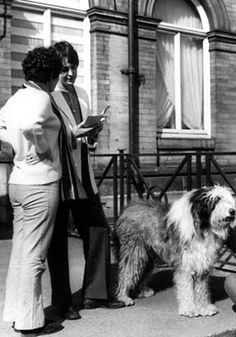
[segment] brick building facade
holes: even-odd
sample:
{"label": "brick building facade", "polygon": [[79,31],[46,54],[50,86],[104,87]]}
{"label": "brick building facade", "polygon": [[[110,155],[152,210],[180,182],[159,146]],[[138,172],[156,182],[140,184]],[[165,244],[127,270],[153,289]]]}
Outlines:
{"label": "brick building facade", "polygon": [[[91,102],[94,113],[102,111],[105,106],[110,105],[107,119],[99,139],[97,153],[116,153],[118,149],[130,150],[130,117],[129,104],[130,76],[134,74],[136,90],[134,116],[133,122],[135,146],[139,153],[156,153],[157,145],[163,147],[214,147],[219,151],[234,151],[236,147],[235,128],[236,124],[236,4],[234,0],[91,0],[58,0],[57,4],[49,0],[7,0],[7,23],[6,36],[0,40],[0,106],[4,103],[23,81],[20,71],[20,62],[25,52],[37,45],[47,45],[57,40],[66,39],[75,45],[79,53],[81,61],[79,71],[78,83],[86,87],[91,95]],[[134,55],[136,62],[134,69],[129,69],[130,42],[129,5],[133,2],[135,11],[134,36]],[[1,164],[0,177],[0,189],[4,198],[6,188],[6,182],[9,168],[7,164]],[[7,148],[1,143],[1,159],[6,158]],[[227,158],[227,163],[234,165],[235,157]],[[103,165],[103,158],[96,161]],[[150,162],[156,163],[153,158],[148,158]]]}
{"label": "brick building facade", "polygon": [[[183,1],[203,11],[208,22],[209,29],[204,31],[208,42],[209,60],[209,90],[206,99],[210,101],[207,109],[208,117],[207,132],[184,133],[157,132],[157,120],[158,112],[156,108],[156,100],[158,81],[156,58],[158,38],[156,33],[159,25],[158,11],[155,12],[156,4],[161,1],[145,0],[138,2],[137,24],[138,48],[138,72],[145,80],[139,84],[139,108],[137,112],[139,120],[139,153],[156,152],[156,136],[161,146],[188,147],[202,145],[208,147],[213,145],[218,151],[234,151],[236,147],[235,127],[236,123],[236,99],[235,95],[236,87],[236,79],[235,75],[236,65],[236,4],[230,0],[217,0]],[[111,106],[108,126],[101,135],[100,148],[107,152],[113,152],[118,148],[129,149],[128,138],[128,77],[120,71],[128,67],[128,1],[91,1],[88,13],[91,25],[92,85],[92,100],[94,108],[100,110],[108,101]]]}
{"label": "brick building facade", "polygon": [[[95,113],[101,111],[106,105],[110,104],[110,108],[107,121],[99,141],[98,153],[109,153],[116,152],[118,148],[129,149],[129,79],[127,75],[129,47],[128,42],[129,27],[128,22],[128,7],[129,1],[113,0],[101,1],[97,0],[85,1],[72,0],[68,1],[58,1],[58,6],[52,5],[52,1],[17,0],[13,1],[7,0],[8,10],[6,37],[0,41],[1,52],[0,65],[1,69],[0,98],[1,106],[23,81],[19,74],[20,60],[26,50],[38,45],[52,42],[61,38],[68,39],[78,47],[82,65],[79,70],[79,84],[84,85],[83,77],[87,80],[85,85],[91,94],[92,109]],[[157,122],[159,112],[157,106],[159,74],[157,70],[157,60],[158,30],[162,21],[158,4],[161,0],[133,1],[138,4],[137,8],[136,33],[137,46],[135,51],[138,61],[136,70],[138,85],[137,107],[134,114],[138,120],[137,132],[138,152],[143,153],[156,151],[157,142],[156,136],[161,146],[194,146],[200,144],[204,146],[214,145],[217,150],[234,150],[236,145],[236,138],[233,133],[236,122],[235,107],[235,90],[236,82],[234,69],[236,65],[236,4],[231,0],[169,0],[170,6],[184,4],[183,10],[188,7],[194,12],[203,13],[208,25],[203,32],[208,43],[209,57],[209,82],[203,85],[210,88],[204,95],[207,116],[206,125],[191,133],[191,130],[180,130],[179,127],[158,129]],[[52,25],[49,39],[45,35],[45,13],[50,8]],[[90,25],[85,36],[88,44],[81,43],[80,30],[87,15]],[[36,26],[32,21],[37,21],[40,16],[44,17]],[[22,32],[22,36],[18,33],[22,26],[26,27]],[[65,33],[66,24],[72,29]],[[26,42],[17,42],[24,38]],[[64,28],[64,35],[60,35]],[[22,20],[22,12],[25,21]],[[90,36],[87,35],[90,28]],[[28,28],[26,24],[28,19]]]}

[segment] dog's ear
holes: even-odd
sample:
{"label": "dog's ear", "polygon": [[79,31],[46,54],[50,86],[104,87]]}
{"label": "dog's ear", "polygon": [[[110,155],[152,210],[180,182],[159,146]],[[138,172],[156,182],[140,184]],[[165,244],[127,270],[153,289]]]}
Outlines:
{"label": "dog's ear", "polygon": [[210,228],[210,219],[211,215],[220,199],[219,197],[211,198],[210,199],[209,194],[210,188],[201,188],[195,191],[194,191],[190,199],[191,206],[191,210],[194,221],[194,225],[195,229],[198,233],[199,235],[203,231]]}

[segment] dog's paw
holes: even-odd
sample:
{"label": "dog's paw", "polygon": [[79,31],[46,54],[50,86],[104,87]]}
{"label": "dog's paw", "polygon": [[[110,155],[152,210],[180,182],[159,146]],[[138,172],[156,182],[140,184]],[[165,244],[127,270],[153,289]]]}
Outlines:
{"label": "dog's paw", "polygon": [[124,302],[125,304],[125,306],[131,306],[135,304],[134,300],[131,298],[127,296],[123,297],[124,296],[117,298],[118,300]]}
{"label": "dog's paw", "polygon": [[138,298],[148,298],[155,295],[155,293],[153,289],[146,287],[144,289],[140,290],[138,294],[137,295]]}
{"label": "dog's paw", "polygon": [[212,304],[208,304],[202,307],[199,307],[199,315],[202,316],[212,316],[218,313],[219,311],[217,307],[214,305]]}
{"label": "dog's paw", "polygon": [[178,310],[180,316],[183,316],[192,318],[200,316],[199,310],[198,310],[194,308],[183,308]]}
{"label": "dog's paw", "polygon": [[194,317],[203,316],[212,316],[218,313],[219,312],[218,308],[214,305],[213,304],[209,304],[202,307],[190,308],[185,308],[179,309],[179,315],[192,318]]}

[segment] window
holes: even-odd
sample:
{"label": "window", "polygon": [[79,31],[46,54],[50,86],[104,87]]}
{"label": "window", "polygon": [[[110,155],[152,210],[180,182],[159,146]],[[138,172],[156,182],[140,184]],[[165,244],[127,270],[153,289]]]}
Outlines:
{"label": "window", "polygon": [[156,56],[157,74],[157,94],[156,98],[157,116],[157,126],[158,134],[162,137],[201,137],[205,138],[210,136],[210,78],[209,74],[210,70],[208,43],[206,36],[209,27],[207,19],[203,9],[196,0],[158,0],[154,10],[154,16],[161,20],[157,30],[157,52]]}
{"label": "window", "polygon": [[[11,70],[12,86],[12,93],[14,93],[22,84],[24,80],[21,63],[27,51],[36,47],[45,45],[46,46],[61,40],[66,40],[72,43],[79,55],[80,62],[76,82],[79,85],[84,87],[89,94],[90,92],[90,47],[89,24],[89,20],[85,16],[85,11],[79,10],[65,12],[60,8],[45,9],[44,6],[34,5],[30,8],[21,7],[17,4],[12,11],[12,26],[11,41],[12,47],[11,56],[12,72]],[[73,0],[74,4],[77,1]]]}

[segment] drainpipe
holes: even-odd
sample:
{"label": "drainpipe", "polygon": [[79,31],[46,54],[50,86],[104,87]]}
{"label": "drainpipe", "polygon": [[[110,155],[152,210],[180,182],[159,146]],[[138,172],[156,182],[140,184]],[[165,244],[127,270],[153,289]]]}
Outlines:
{"label": "drainpipe", "polygon": [[134,93],[135,77],[134,56],[134,24],[135,20],[134,15],[134,0],[129,0],[128,15],[128,61],[129,83],[129,152],[132,153],[134,152],[134,117],[135,112],[134,107]]}
{"label": "drainpipe", "polygon": [[121,69],[121,73],[129,77],[128,81],[129,119],[129,153],[135,154],[139,153],[139,93],[139,86],[141,82],[144,82],[144,75],[139,75],[139,71],[138,60],[139,59],[138,52],[138,44],[137,31],[136,18],[138,10],[138,0],[129,0],[128,7],[128,69]]}
{"label": "drainpipe", "polygon": [[129,84],[129,152],[134,154],[138,153],[139,149],[138,124],[138,90],[137,75],[138,71],[137,66],[138,52],[136,34],[136,22],[137,4],[137,0],[129,0],[128,27],[129,34],[128,35],[128,62]]}
{"label": "drainpipe", "polygon": [[[136,19],[138,11],[138,0],[129,0],[128,28],[129,29],[128,40],[128,63],[129,85],[129,153],[134,154],[137,167],[139,167],[139,156],[138,158],[139,150],[139,86],[140,82],[139,67],[139,60],[138,37]],[[137,173],[133,172],[132,175],[132,181],[140,197],[142,197],[144,190],[144,186],[142,181]]]}

